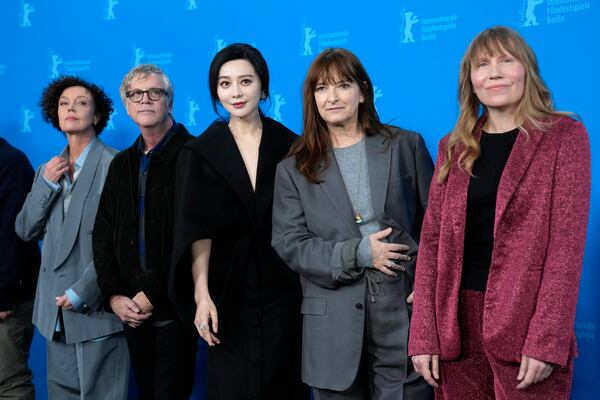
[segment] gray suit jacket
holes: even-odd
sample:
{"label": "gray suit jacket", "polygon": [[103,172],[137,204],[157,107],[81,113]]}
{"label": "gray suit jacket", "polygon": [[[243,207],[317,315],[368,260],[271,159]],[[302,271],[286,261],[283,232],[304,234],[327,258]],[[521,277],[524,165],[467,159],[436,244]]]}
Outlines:
{"label": "gray suit jacket", "polygon": [[[303,315],[303,380],[311,386],[336,390],[346,390],[354,380],[359,366],[363,344],[365,288],[364,269],[356,266],[356,249],[362,237],[353,217],[353,210],[335,158],[331,152],[329,166],[321,172],[321,184],[310,184],[295,166],[295,158],[287,158],[278,165],[274,193],[272,245],[284,261],[301,276],[304,297],[301,311]],[[408,269],[403,275],[404,300],[412,290],[420,228],[427,201],[429,187],[433,172],[433,163],[420,135],[390,126],[394,135],[386,140],[382,135],[366,136],[365,141],[372,200],[376,216],[383,227],[391,226],[393,230],[387,241],[409,245],[412,261],[404,264]]]}
{"label": "gray suit jacket", "polygon": [[93,143],[83,166],[73,187],[71,199],[67,214],[63,215],[63,191],[56,192],[51,189],[42,177],[45,165],[41,165],[37,171],[32,188],[16,220],[15,227],[18,236],[27,241],[43,240],[42,257],[34,308],[33,321],[45,338],[51,339],[55,330],[58,312],[54,297],[63,295],[69,287],[88,305],[81,312],[64,310],[63,315],[66,343],[76,343],[96,338],[124,330],[122,324],[113,314],[106,313],[103,309],[92,256],[92,232],[98,204],[110,162],[116,153],[114,149],[107,147],[98,139]]}

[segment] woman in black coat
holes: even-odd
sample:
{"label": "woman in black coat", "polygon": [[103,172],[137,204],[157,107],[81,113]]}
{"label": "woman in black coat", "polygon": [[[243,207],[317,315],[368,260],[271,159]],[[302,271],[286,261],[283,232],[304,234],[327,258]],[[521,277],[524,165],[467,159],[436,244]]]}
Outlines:
{"label": "woman in black coat", "polygon": [[181,173],[176,183],[174,265],[169,294],[186,321],[195,324],[199,334],[208,344],[208,398],[221,400],[264,399],[308,399],[308,390],[300,381],[301,346],[301,319],[300,315],[301,291],[298,278],[281,260],[270,246],[273,189],[276,164],[288,153],[296,135],[284,126],[262,114],[258,104],[268,97],[268,68],[262,56],[253,46],[234,43],[217,53],[209,69],[209,83],[213,106],[217,112],[217,101],[229,114],[229,121],[216,121],[197,139],[187,144],[179,156],[178,169]]}

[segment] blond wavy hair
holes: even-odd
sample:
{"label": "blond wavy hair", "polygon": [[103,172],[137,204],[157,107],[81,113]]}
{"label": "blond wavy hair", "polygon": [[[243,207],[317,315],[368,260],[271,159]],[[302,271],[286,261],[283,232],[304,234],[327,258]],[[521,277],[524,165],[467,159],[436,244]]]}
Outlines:
{"label": "blond wavy hair", "polygon": [[480,155],[480,146],[475,136],[475,130],[479,117],[486,114],[485,107],[479,100],[474,90],[471,80],[471,68],[481,55],[491,56],[508,52],[522,64],[526,72],[525,76],[524,93],[515,110],[515,121],[519,129],[527,135],[524,125],[531,124],[535,127],[540,128],[545,117],[565,114],[554,110],[551,94],[540,75],[537,60],[533,51],[517,31],[507,27],[497,26],[486,29],[477,35],[469,45],[464,55],[460,66],[458,88],[458,96],[460,111],[458,119],[449,137],[445,159],[437,175],[438,184],[444,182],[449,174],[456,152],[460,151],[457,161],[458,167],[471,175],[474,162]]}

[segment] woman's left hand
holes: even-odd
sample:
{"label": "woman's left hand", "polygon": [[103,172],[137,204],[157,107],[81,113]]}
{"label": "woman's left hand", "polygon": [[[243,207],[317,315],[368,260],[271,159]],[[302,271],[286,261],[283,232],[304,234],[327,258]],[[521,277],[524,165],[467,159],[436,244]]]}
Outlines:
{"label": "woman's left hand", "polygon": [[553,370],[553,365],[522,354],[522,358],[518,376],[517,379],[521,382],[517,385],[517,389],[525,389],[532,384],[540,382],[548,378]]}

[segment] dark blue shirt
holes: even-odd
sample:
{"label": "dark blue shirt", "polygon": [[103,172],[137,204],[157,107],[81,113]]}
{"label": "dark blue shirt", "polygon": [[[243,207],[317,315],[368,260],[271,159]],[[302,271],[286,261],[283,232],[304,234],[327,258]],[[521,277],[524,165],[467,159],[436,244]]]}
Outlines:
{"label": "dark blue shirt", "polygon": [[138,219],[139,223],[138,228],[138,248],[140,264],[143,270],[147,269],[146,255],[145,224],[145,207],[146,185],[147,178],[151,163],[153,158],[170,139],[177,130],[178,125],[173,119],[173,124],[158,144],[145,153],[145,143],[141,134],[138,140],[138,152],[140,159],[140,164],[138,182]]}

